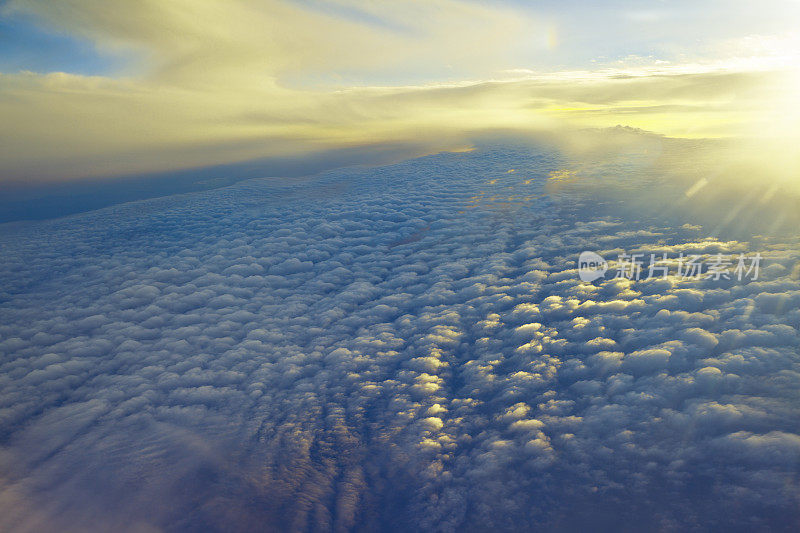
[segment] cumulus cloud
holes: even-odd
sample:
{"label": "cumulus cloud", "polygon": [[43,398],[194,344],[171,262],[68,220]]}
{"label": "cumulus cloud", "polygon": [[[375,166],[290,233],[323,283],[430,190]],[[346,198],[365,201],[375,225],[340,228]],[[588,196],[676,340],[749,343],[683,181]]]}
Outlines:
{"label": "cumulus cloud", "polygon": [[[583,249],[662,251],[667,246],[708,251],[757,252],[749,242],[716,240],[696,227],[593,208],[612,200],[576,190],[546,191],[549,173],[574,165],[558,151],[507,149],[435,155],[383,168],[336,171],[309,182],[282,185],[256,179],[213,191],[134,203],[63,219],[4,227],[0,265],[0,391],[0,525],[9,530],[239,530],[259,528],[293,530],[479,530],[612,528],[616,520],[669,530],[739,527],[790,529],[797,519],[798,383],[797,242],[770,241],[767,262],[785,267],[767,279],[716,284],[686,279],[579,281],[574,263]],[[347,185],[323,199],[305,193],[337,184]],[[607,161],[604,171],[627,172],[625,165]]]}

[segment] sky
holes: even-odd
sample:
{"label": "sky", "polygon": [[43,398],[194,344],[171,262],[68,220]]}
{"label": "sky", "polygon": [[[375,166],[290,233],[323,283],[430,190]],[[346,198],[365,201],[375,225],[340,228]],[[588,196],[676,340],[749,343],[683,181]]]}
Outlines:
{"label": "sky", "polygon": [[[578,1],[356,0],[0,0],[0,530],[13,533],[303,531],[608,531],[797,531],[800,523],[800,204],[798,2]],[[586,252],[607,270],[589,279],[579,260]],[[633,255],[642,258],[640,276],[631,271]],[[736,276],[737,260],[752,269]],[[703,266],[689,275],[687,260]]]}
{"label": "sky", "polygon": [[677,137],[783,137],[797,129],[797,38],[800,4],[794,0],[685,2],[515,2],[450,0],[373,2],[297,0],[148,2],[73,0],[60,2],[13,0],[0,3],[0,170],[3,183],[47,182],[175,170],[389,143],[421,142],[431,151],[468,146],[474,133],[501,129],[525,132],[626,125]]}

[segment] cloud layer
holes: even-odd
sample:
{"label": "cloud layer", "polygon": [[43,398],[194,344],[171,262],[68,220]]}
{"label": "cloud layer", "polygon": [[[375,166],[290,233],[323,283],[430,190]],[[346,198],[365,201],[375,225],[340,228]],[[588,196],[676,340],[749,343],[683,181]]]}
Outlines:
{"label": "cloud layer", "polygon": [[[551,149],[502,149],[435,155],[384,168],[330,172],[313,181],[282,186],[257,179],[214,191],[133,203],[60,220],[4,227],[0,301],[0,526],[11,531],[156,530],[533,530],[630,529],[791,529],[797,522],[797,468],[800,449],[798,332],[800,292],[797,243],[766,240],[757,244],[709,237],[700,227],[613,209],[617,202],[563,180],[579,163]],[[766,256],[761,279],[746,284],[679,279],[585,283],[578,280],[575,259],[586,248],[610,257],[622,250],[655,253],[686,248],[706,254],[760,252]],[[632,185],[631,160],[593,162],[595,174]]]}

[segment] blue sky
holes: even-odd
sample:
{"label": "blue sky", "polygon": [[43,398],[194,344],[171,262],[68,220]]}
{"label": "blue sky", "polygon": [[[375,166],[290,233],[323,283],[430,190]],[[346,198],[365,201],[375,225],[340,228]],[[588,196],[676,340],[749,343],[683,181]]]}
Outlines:
{"label": "blue sky", "polygon": [[113,74],[123,59],[99,50],[90,40],[77,37],[48,28],[34,18],[20,15],[8,15],[0,19],[0,72],[11,73],[22,71],[31,71],[43,73],[57,71],[63,71],[77,74],[92,75]]}

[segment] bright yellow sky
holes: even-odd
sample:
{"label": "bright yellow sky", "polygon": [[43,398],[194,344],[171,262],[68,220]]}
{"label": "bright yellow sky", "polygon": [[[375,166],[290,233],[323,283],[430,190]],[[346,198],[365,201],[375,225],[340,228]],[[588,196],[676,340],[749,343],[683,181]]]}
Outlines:
{"label": "bright yellow sky", "polygon": [[[589,2],[566,2],[562,9],[543,1],[541,13],[521,3],[444,0],[349,1],[207,0],[134,1],[112,0],[15,0],[2,9],[7,25],[29,23],[45,31],[90,44],[97,53],[113,58],[113,67],[90,76],[67,61],[46,71],[4,68],[0,75],[0,170],[5,181],[63,179],[176,169],[376,143],[416,141],[441,149],[463,146],[475,132],[497,129],[527,132],[625,125],[681,137],[794,136],[797,123],[797,40],[790,23],[797,20],[796,2],[765,2],[749,28],[745,11],[730,16],[734,35],[714,35],[702,41],[704,13],[688,4],[674,13],[636,10],[631,2],[610,2],[606,10],[582,18],[576,6]],[[598,17],[619,17],[619,36],[591,26]],[[660,29],[666,35],[651,41],[649,35]]]}

